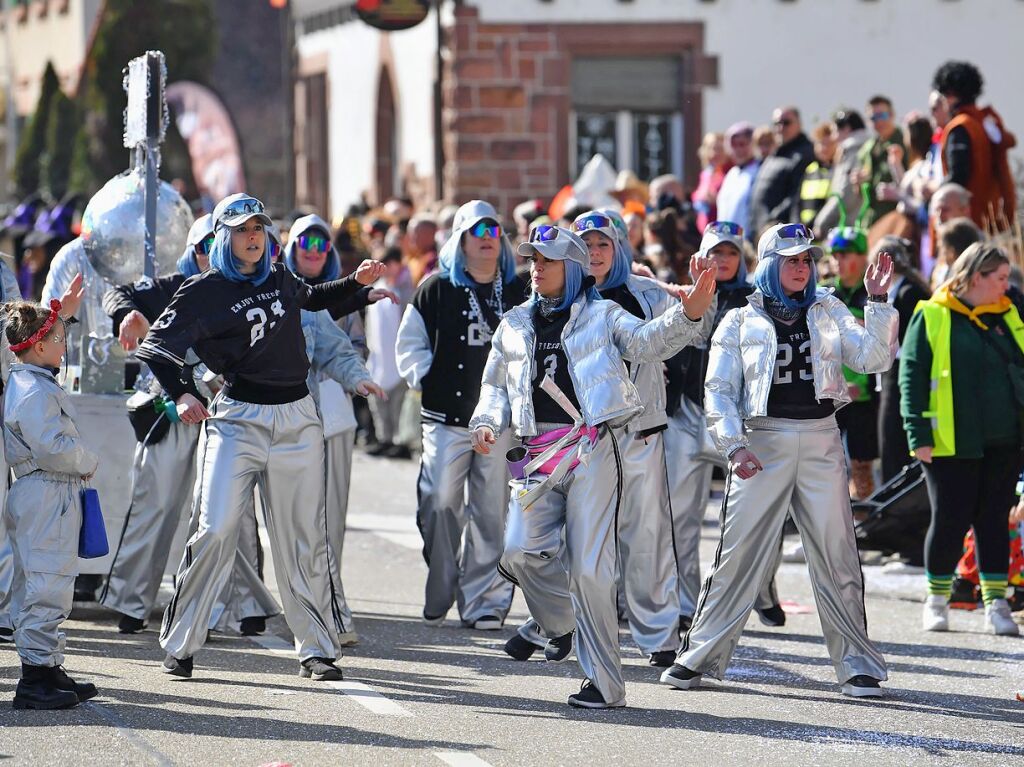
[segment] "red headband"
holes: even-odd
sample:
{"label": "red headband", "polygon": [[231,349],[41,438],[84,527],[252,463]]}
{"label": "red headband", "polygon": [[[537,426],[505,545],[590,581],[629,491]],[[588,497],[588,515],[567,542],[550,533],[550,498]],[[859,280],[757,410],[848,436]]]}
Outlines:
{"label": "red headband", "polygon": [[36,343],[44,339],[56,323],[59,318],[59,312],[62,307],[61,302],[57,299],[51,299],[50,304],[50,314],[41,327],[34,334],[24,341],[19,343],[10,345],[11,351],[16,353],[27,349]]}

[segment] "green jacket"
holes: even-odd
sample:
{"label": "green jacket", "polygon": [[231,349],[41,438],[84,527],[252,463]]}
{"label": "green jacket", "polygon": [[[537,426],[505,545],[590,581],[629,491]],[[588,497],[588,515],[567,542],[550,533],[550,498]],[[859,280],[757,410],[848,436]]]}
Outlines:
{"label": "green jacket", "polygon": [[[959,458],[980,458],[988,447],[1014,447],[1020,444],[1020,415],[1004,359],[982,336],[982,332],[1011,359],[1022,359],[1022,352],[1017,350],[1008,322],[1019,328],[1022,322],[1013,307],[1005,314],[985,314],[978,317],[990,330],[984,331],[963,314],[950,310],[948,372],[933,371],[934,353],[929,341],[926,314],[919,306],[908,327],[900,353],[899,382],[901,394],[901,412],[911,451],[923,446],[935,447],[934,456],[953,455]],[[952,404],[952,420],[948,412],[950,399]],[[951,398],[942,391],[951,391]]]}

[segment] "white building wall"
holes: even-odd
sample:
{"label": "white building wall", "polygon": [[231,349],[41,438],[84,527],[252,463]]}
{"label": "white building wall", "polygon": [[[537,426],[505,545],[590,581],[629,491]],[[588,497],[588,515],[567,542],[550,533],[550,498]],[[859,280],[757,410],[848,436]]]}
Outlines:
{"label": "white building wall", "polygon": [[[981,103],[992,103],[1024,145],[1024,100],[1019,98],[1019,77],[1024,68],[1024,3],[1017,0],[717,0],[634,0],[626,4],[616,0],[465,0],[479,9],[481,21],[489,23],[532,23],[698,21],[705,23],[705,53],[719,57],[719,86],[704,90],[704,130],[723,130],[738,119],[767,124],[774,107],[791,102],[801,109],[806,127],[829,116],[839,104],[864,111],[866,99],[878,92],[890,96],[900,116],[913,109],[927,111],[927,98],[933,74],[939,65],[949,59],[969,60],[980,68],[986,81]],[[614,51],[614,29],[610,26],[609,50]]]}
{"label": "white building wall", "polygon": [[398,168],[409,167],[417,176],[433,176],[433,86],[436,43],[435,23],[432,15],[416,27],[399,32],[383,33],[357,20],[302,36],[297,42],[299,58],[327,55],[328,62],[329,114],[328,118],[331,216],[340,215],[366,191],[375,185],[374,171],[377,98],[381,65],[381,36],[388,34],[393,61],[392,83],[395,98],[398,124]]}

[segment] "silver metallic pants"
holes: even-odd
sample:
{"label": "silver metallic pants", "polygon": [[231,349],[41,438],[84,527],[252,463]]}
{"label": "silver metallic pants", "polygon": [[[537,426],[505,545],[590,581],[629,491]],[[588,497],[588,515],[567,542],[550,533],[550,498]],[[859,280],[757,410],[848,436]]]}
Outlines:
{"label": "silver metallic pants", "polygon": [[387,391],[387,399],[383,400],[373,397],[367,399],[373,420],[376,436],[379,442],[391,444],[397,442],[400,429],[400,418],[405,395],[408,388],[404,381]]}
{"label": "silver metallic pants", "polygon": [[326,472],[326,501],[328,538],[336,565],[336,569],[333,574],[335,606],[344,633],[354,632],[355,628],[351,612],[344,593],[341,569],[347,520],[352,463],[355,439],[355,429],[329,437],[325,442]]}
{"label": "silver metallic pants", "polygon": [[887,679],[885,662],[867,636],[862,574],[854,536],[843,448],[834,417],[810,421],[758,418],[747,421],[751,449],[765,469],[747,481],[729,477],[720,541],[713,568],[702,589],[693,626],[687,635],[677,661],[689,669],[722,679],[756,598],[758,587],[770,568],[789,505],[803,543],[824,637],[840,683],[862,673],[880,680]]}
{"label": "silver metallic pants", "polygon": [[[621,468],[615,438],[604,426],[586,464],[581,463],[525,511],[514,496],[510,499],[502,567],[518,580],[531,614],[548,639],[576,630],[576,652],[582,670],[610,704],[625,699],[625,688],[621,670],[616,603],[616,520],[619,505]],[[569,600],[565,600],[566,572],[562,559],[567,563]]]}
{"label": "silver metallic pants", "polygon": [[428,566],[424,612],[429,617],[444,616],[456,601],[462,622],[469,625],[481,617],[493,615],[504,619],[511,605],[513,587],[498,574],[497,564],[501,556],[505,517],[509,497],[508,478],[505,454],[511,445],[511,429],[499,437],[488,456],[473,453],[469,429],[425,422],[422,426],[423,448],[419,478],[417,523],[424,542],[423,554]]}
{"label": "silver metallic pants", "polygon": [[10,489],[5,508],[6,523],[13,550],[13,574],[11,594],[11,613],[16,647],[23,663],[38,666],[54,666],[63,664],[64,633],[58,629],[71,613],[75,578],[78,571],[78,543],[81,524],[80,478],[35,472],[17,480]]}
{"label": "silver metallic pants", "polygon": [[174,422],[164,440],[149,446],[137,445],[134,457],[132,497],[105,585],[100,597],[100,603],[122,614],[147,621],[155,603],[171,551],[171,546],[183,514],[192,509],[196,446],[201,431],[198,427]]}
{"label": "silver metallic pants", "polygon": [[5,458],[4,451],[0,448],[0,628],[14,629],[10,611],[10,601],[14,567],[13,556],[13,548],[6,528],[4,508],[8,491],[9,470]]}
{"label": "silver metallic pants", "polygon": [[[695,458],[699,446],[696,438],[685,425],[690,421],[678,412],[669,419],[665,437],[665,448],[674,532],[676,561],[677,565],[680,614],[692,617],[695,613],[701,584],[700,569],[700,546],[703,522],[710,493],[714,463]],[[759,609],[768,608],[779,602],[773,578],[781,561],[781,547],[777,547],[774,562],[759,590],[755,605]],[[684,397],[680,408],[697,407]]]}
{"label": "silver metallic pants", "polygon": [[340,625],[334,603],[333,563],[329,552],[324,495],[324,455],[322,427],[311,396],[297,401],[281,405],[258,405],[221,397],[212,404],[211,417],[204,424],[206,436],[198,461],[199,510],[197,531],[190,538],[176,579],[175,592],[165,614],[160,641],[164,649],[178,659],[190,656],[202,646],[214,603],[228,579],[237,548],[240,524],[251,505],[257,483],[266,502],[264,510],[285,617],[294,635],[300,661],[313,657],[338,658]]}
{"label": "silver metallic pants", "polygon": [[661,433],[642,439],[617,428],[613,433],[618,444],[622,470],[622,490],[618,524],[619,570],[624,592],[626,615],[634,641],[645,654],[661,651],[679,649],[678,624],[680,613],[676,556],[673,545],[673,525],[666,469],[664,441]]}

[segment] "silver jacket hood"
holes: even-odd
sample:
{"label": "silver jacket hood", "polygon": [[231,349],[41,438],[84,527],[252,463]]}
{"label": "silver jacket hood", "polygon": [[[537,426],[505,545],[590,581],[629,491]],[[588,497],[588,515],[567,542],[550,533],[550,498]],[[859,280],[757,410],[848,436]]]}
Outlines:
{"label": "silver jacket hood", "polygon": [[[748,305],[728,312],[713,335],[705,386],[705,406],[709,430],[719,450],[726,456],[748,443],[743,424],[748,419],[766,415],[777,352],[777,339],[773,322],[763,309],[763,293],[756,291],[748,297]],[[837,409],[851,402],[843,372],[844,365],[860,373],[880,373],[890,369],[898,349],[898,313],[889,303],[867,302],[863,327],[831,290],[818,288],[816,300],[806,311],[811,344],[811,359],[816,398],[835,400]]]}
{"label": "silver jacket hood", "polygon": [[[679,304],[650,321],[639,320],[610,300],[587,300],[581,295],[570,308],[570,316],[562,335],[569,371],[585,422],[593,427],[607,422],[610,426],[621,426],[644,412],[644,402],[627,373],[623,359],[638,363],[654,363],[666,359],[699,339],[702,322],[688,320]],[[532,303],[526,302],[506,313],[492,339],[492,346],[483,374],[480,397],[469,425],[470,430],[488,425],[499,436],[510,423],[520,437],[535,436],[537,431],[532,395],[533,388],[535,335]]]}

